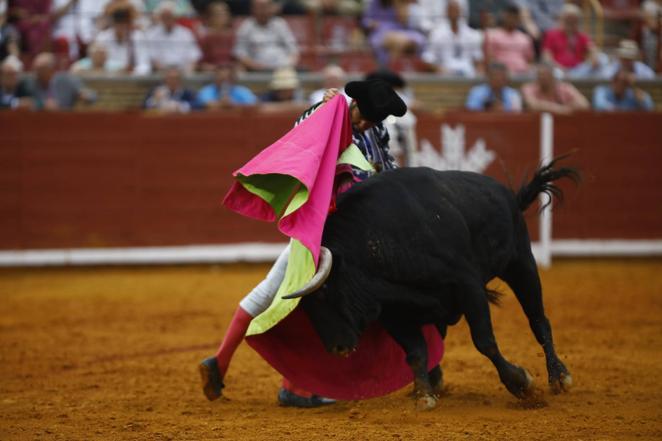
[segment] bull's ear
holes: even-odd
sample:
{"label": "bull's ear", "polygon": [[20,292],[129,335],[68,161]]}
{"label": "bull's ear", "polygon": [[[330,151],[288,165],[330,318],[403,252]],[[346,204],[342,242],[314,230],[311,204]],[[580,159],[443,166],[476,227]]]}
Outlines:
{"label": "bull's ear", "polygon": [[281,297],[284,299],[292,299],[302,297],[315,291],[322,286],[330,274],[333,263],[333,256],[330,250],[325,247],[321,247],[317,273],[313,277],[307,284],[297,291],[291,294]]}

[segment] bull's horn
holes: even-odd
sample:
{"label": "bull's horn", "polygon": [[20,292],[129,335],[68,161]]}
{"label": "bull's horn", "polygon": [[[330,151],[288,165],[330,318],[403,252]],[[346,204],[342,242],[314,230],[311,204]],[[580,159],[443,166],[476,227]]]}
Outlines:
{"label": "bull's horn", "polygon": [[299,290],[291,294],[281,297],[284,299],[292,299],[302,297],[315,291],[322,286],[330,274],[332,266],[332,253],[327,247],[321,247],[319,259],[319,267],[317,272],[311,280],[303,287]]}

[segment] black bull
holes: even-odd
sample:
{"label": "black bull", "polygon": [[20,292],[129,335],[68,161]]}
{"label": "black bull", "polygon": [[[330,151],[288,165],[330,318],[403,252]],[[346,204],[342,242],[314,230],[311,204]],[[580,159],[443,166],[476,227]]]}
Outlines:
{"label": "black bull", "polygon": [[441,372],[438,367],[428,373],[426,343],[421,331],[422,324],[435,324],[444,337],[448,325],[456,324],[463,314],[467,320],[475,347],[494,364],[505,387],[517,397],[524,398],[532,392],[532,379],[526,370],[507,361],[500,352],[493,333],[488,302],[496,298],[485,286],[492,278],[499,277],[511,287],[527,317],[532,331],[545,353],[550,386],[555,393],[566,390],[573,383],[570,374],[555,352],[550,324],[544,313],[541,286],[523,213],[543,191],[550,197],[563,195],[553,182],[561,177],[578,178],[577,172],[569,168],[555,169],[553,163],[538,170],[531,181],[520,189],[517,194],[493,179],[476,173],[413,168],[385,172],[355,186],[339,198],[336,212],[328,217],[322,241],[332,256],[330,270],[307,288],[288,297],[305,295],[301,303],[328,351],[343,355],[354,349],[362,332],[370,322],[378,320],[406,353],[406,360],[415,375],[415,392],[420,407],[429,408],[435,405],[441,381]]}

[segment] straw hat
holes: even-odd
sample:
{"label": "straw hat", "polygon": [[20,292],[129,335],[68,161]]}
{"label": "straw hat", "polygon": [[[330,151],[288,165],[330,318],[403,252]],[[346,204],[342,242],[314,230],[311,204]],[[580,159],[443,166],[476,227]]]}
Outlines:
{"label": "straw hat", "polygon": [[639,55],[639,49],[637,43],[633,40],[621,40],[617,49],[616,53],[619,58],[625,59],[636,60]]}
{"label": "straw hat", "polygon": [[300,84],[297,73],[294,69],[290,68],[281,68],[274,71],[270,84],[270,88],[273,90],[281,90],[294,89],[298,88]]}

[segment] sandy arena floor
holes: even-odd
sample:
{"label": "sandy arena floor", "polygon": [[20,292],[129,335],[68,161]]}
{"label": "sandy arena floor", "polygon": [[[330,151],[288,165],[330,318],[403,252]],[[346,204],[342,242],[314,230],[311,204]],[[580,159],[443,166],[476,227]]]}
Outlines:
{"label": "sandy arena floor", "polygon": [[226,380],[227,399],[210,403],[201,394],[196,363],[214,351],[240,297],[264,276],[267,266],[238,265],[215,267],[13,270],[0,270],[0,440],[208,440],[469,440],[662,440],[662,261],[557,261],[553,269],[542,273],[548,315],[552,321],[558,352],[572,373],[576,386],[569,395],[553,396],[547,391],[544,358],[513,295],[504,296],[502,307],[494,309],[493,321],[502,352],[512,361],[526,366],[546,392],[539,406],[523,406],[501,386],[494,368],[471,345],[468,329],[463,322],[449,331],[444,367],[447,392],[434,411],[416,412],[406,389],[380,399],[340,403],[323,409],[305,410],[279,408],[275,402],[280,377],[245,344],[240,347]]}

